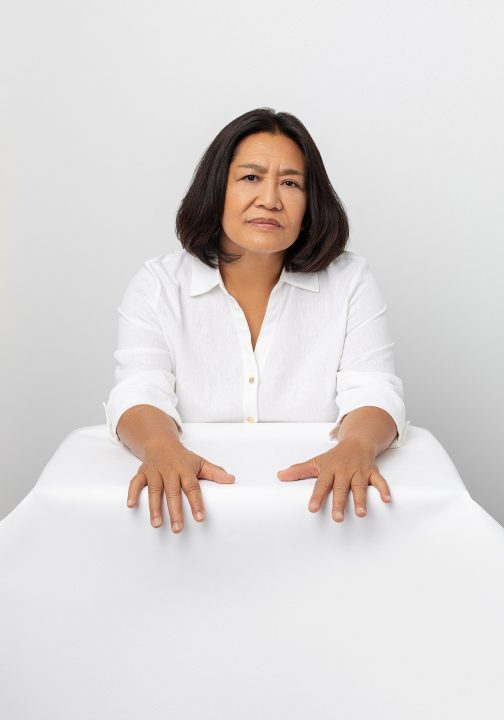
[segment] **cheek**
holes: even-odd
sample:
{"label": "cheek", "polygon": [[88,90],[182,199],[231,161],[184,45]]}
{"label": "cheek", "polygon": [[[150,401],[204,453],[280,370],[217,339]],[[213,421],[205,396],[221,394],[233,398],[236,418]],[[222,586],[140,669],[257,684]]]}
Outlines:
{"label": "cheek", "polygon": [[231,213],[239,212],[250,199],[250,191],[242,186],[236,186],[227,190],[225,202],[225,209]]}
{"label": "cheek", "polygon": [[222,216],[222,222],[227,224],[228,227],[239,223],[244,213],[246,213],[248,205],[238,193],[227,193]]}
{"label": "cheek", "polygon": [[290,203],[290,210],[292,217],[296,219],[299,223],[301,223],[306,211],[307,207],[307,203],[305,198],[301,197],[294,200]]}

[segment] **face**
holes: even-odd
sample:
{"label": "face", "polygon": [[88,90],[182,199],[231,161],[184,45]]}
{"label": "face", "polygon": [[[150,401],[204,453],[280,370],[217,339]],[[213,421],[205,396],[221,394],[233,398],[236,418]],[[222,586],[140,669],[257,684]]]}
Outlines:
{"label": "face", "polygon": [[[307,204],[305,159],[302,151],[294,141],[282,134],[273,135],[264,131],[246,136],[237,147],[235,156],[229,168],[224,208],[221,223],[220,243],[224,250],[243,255],[243,251],[261,253],[272,253],[284,251],[296,241],[300,231]],[[257,218],[273,221],[277,224],[261,224],[253,221]]]}

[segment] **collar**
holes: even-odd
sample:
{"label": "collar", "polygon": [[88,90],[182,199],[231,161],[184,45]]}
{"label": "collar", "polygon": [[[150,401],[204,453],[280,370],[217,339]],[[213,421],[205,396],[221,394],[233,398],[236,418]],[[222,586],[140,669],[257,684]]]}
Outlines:
{"label": "collar", "polygon": [[[219,267],[214,269],[208,266],[195,256],[191,254],[191,287],[190,296],[194,296],[199,295],[208,291],[219,284],[224,290],[224,286]],[[315,292],[319,292],[319,283],[318,272],[307,273],[305,272],[292,272],[286,271],[284,267],[279,278],[279,282],[284,282],[300,288]]]}

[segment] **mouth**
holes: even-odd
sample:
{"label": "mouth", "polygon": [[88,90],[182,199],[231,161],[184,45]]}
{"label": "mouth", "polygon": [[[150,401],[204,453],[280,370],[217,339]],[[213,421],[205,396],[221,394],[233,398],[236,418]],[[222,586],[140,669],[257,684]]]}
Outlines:
{"label": "mouth", "polygon": [[279,229],[280,225],[277,223],[270,221],[257,220],[253,220],[248,222],[256,227],[267,229]]}

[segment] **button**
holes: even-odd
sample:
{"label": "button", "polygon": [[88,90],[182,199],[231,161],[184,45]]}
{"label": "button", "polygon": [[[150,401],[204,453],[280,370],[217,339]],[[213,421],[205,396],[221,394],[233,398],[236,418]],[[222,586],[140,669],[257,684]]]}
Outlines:
{"label": "button", "polygon": [[254,377],[249,377],[249,383],[252,383],[250,384],[254,383],[255,379]]}
{"label": "button", "polygon": [[248,417],[247,418],[247,422],[252,423],[254,422],[254,418],[250,416]]}

